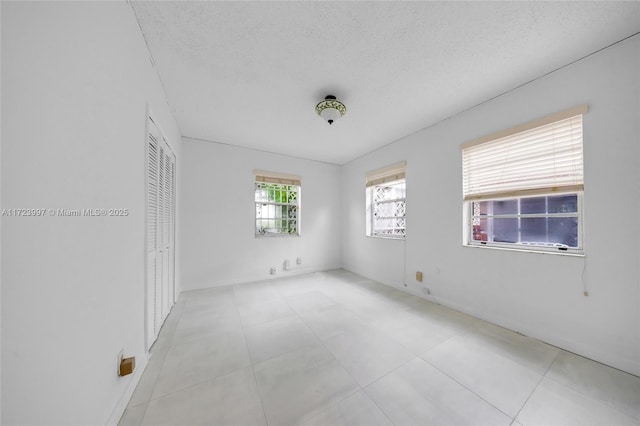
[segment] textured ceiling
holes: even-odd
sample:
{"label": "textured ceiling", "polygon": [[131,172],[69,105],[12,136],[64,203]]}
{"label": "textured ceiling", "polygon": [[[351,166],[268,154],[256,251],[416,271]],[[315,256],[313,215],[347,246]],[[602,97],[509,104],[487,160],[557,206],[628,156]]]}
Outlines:
{"label": "textured ceiling", "polygon": [[[134,10],[167,93],[168,100],[184,136],[328,162],[342,164],[565,65],[640,31],[640,2],[353,2],[349,1],[261,2],[189,2],[131,1]],[[328,94],[335,95],[347,105],[347,114],[331,127],[317,116],[313,107]]]}

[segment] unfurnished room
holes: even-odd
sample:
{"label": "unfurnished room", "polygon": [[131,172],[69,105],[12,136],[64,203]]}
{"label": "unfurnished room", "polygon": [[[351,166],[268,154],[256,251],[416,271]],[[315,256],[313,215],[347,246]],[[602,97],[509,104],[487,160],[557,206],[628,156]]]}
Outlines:
{"label": "unfurnished room", "polygon": [[1,1],[0,6],[1,134],[0,157],[0,424],[5,425],[364,425],[577,425],[640,425],[640,1]]}

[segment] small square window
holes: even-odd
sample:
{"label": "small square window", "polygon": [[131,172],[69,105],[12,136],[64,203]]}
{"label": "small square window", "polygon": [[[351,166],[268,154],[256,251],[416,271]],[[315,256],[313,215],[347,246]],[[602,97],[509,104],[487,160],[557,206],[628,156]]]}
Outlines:
{"label": "small square window", "polygon": [[301,187],[298,181],[292,181],[285,183],[264,182],[264,178],[256,176],[256,180],[254,189],[255,211],[255,236],[260,237],[267,236],[300,235],[300,197]]}

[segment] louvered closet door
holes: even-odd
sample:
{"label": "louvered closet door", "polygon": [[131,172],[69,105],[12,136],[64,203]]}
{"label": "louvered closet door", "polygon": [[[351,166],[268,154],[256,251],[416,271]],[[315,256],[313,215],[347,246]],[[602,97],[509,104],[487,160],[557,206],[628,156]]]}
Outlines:
{"label": "louvered closet door", "polygon": [[162,256],[162,282],[161,301],[162,319],[167,316],[173,303],[173,298],[170,294],[171,280],[172,282],[171,271],[169,265],[171,257],[171,208],[171,158],[168,151],[164,150],[163,175],[164,180],[163,189],[164,194],[163,197],[164,202],[162,206],[162,233],[163,237]]}
{"label": "louvered closet door", "polygon": [[175,157],[153,121],[149,118],[149,130],[147,150],[147,282],[146,320],[147,340],[147,348],[150,348],[156,339],[162,325],[175,301],[175,278],[174,274],[175,248]]}
{"label": "louvered closet door", "polygon": [[177,300],[175,280],[175,258],[176,244],[175,240],[176,226],[176,156],[171,152],[170,161],[170,189],[171,187],[170,196],[170,225],[169,236],[170,240],[169,251],[169,278],[170,276],[169,285],[169,296],[170,306],[174,304]]}
{"label": "louvered closet door", "polygon": [[165,242],[164,224],[165,220],[164,213],[164,209],[166,201],[165,192],[165,146],[161,142],[159,152],[158,198],[157,224],[158,243],[156,253],[156,270],[155,272],[156,280],[154,284],[154,292],[155,296],[154,303],[154,330],[156,338],[162,324],[164,314],[163,303],[163,283],[166,279],[164,271],[165,267],[165,260],[164,256]]}
{"label": "louvered closet door", "polygon": [[157,129],[150,120],[147,149],[147,210],[146,214],[147,226],[147,251],[146,292],[146,332],[147,350],[151,346],[157,337],[156,328],[155,311],[156,289],[156,264],[157,262],[156,255],[158,247],[158,209],[159,203],[158,194],[160,149]]}

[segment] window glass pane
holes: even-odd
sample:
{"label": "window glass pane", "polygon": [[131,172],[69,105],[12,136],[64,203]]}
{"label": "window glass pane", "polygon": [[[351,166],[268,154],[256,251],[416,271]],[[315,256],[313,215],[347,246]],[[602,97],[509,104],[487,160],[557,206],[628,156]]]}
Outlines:
{"label": "window glass pane", "polygon": [[377,218],[375,220],[375,227],[376,233],[387,233],[393,226],[393,219]]}
{"label": "window glass pane", "polygon": [[289,220],[288,223],[289,228],[288,229],[289,234],[295,234],[297,231],[297,224],[296,220]]}
{"label": "window glass pane", "polygon": [[546,213],[546,203],[547,197],[531,197],[527,198],[523,198],[520,200],[521,204],[521,214],[535,214]]}
{"label": "window glass pane", "polygon": [[510,214],[518,214],[518,202],[517,198],[512,200],[499,200],[493,201],[493,215]]}
{"label": "window glass pane", "polygon": [[547,243],[547,218],[521,218],[521,242],[528,244],[543,244]]}
{"label": "window glass pane", "polygon": [[473,205],[473,214],[474,216],[483,215],[487,215],[490,201],[483,201],[479,202],[474,202]]}
{"label": "window glass pane", "polygon": [[577,194],[569,194],[571,195],[550,196],[548,197],[549,201],[549,213],[560,213],[577,212]]}
{"label": "window glass pane", "polygon": [[404,235],[405,222],[405,218],[375,218],[375,234]]}
{"label": "window glass pane", "polygon": [[404,182],[399,182],[390,186],[390,191],[389,193],[390,199],[397,199],[404,198],[406,197],[406,193],[405,184]]}
{"label": "window glass pane", "polygon": [[381,218],[384,217],[388,217],[392,216],[393,207],[392,204],[388,203],[378,203],[374,204],[374,215]]}
{"label": "window glass pane", "polygon": [[488,223],[489,219],[483,218],[474,219],[474,221],[472,232],[472,239],[475,241],[488,241]]}
{"label": "window glass pane", "polygon": [[290,219],[294,219],[297,218],[297,207],[295,206],[288,206],[288,211],[287,215]]}
{"label": "window glass pane", "polygon": [[376,186],[374,189],[375,192],[374,197],[376,202],[384,201],[385,200],[390,199],[390,197],[388,197],[389,191],[390,193],[390,188],[385,186]]}
{"label": "window glass pane", "polygon": [[498,242],[518,243],[518,218],[493,218],[493,241]]}
{"label": "window glass pane", "polygon": [[548,218],[549,224],[549,242],[563,245],[569,247],[578,247],[578,217],[564,217],[560,218]]}
{"label": "window glass pane", "polygon": [[381,218],[388,217],[405,217],[405,200],[391,202],[374,204],[374,215]]}
{"label": "window glass pane", "polygon": [[376,202],[392,200],[404,198],[406,197],[406,193],[404,181],[392,184],[378,185],[374,187],[374,201]]}

